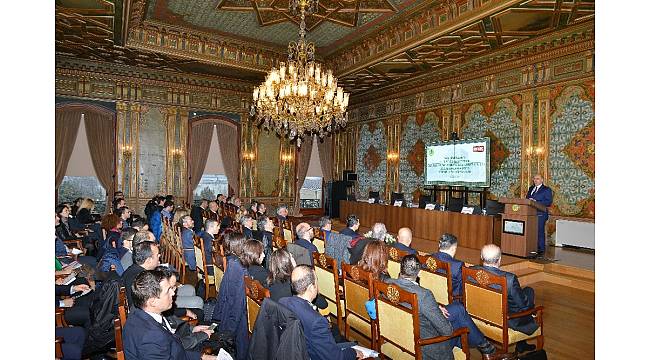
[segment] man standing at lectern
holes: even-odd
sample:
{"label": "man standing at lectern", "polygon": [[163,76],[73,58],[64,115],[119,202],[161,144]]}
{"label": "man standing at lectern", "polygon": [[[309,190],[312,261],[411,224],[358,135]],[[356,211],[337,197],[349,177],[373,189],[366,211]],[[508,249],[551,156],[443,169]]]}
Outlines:
{"label": "man standing at lectern", "polygon": [[[534,185],[530,186],[527,193],[526,198],[533,200],[547,207],[551,206],[553,198],[553,194],[551,189],[543,184],[543,179],[540,174],[536,174],[533,178]],[[537,257],[543,257],[545,250],[546,237],[545,234],[545,224],[549,217],[548,210],[542,211],[537,209],[538,231]]]}

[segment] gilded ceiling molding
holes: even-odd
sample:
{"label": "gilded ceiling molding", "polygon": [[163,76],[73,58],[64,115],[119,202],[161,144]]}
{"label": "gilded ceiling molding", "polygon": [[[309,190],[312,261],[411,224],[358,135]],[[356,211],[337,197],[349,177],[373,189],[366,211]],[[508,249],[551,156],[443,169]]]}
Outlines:
{"label": "gilded ceiling molding", "polygon": [[[553,59],[542,59],[536,63],[519,64],[519,66],[486,75],[482,73],[476,75],[471,79],[461,81],[457,78],[450,78],[442,82],[436,82],[434,88],[428,87],[424,90],[416,88],[417,93],[405,93],[398,90],[393,91],[401,97],[395,98],[380,98],[375,102],[349,109],[349,120],[359,123],[387,118],[397,112],[388,109],[398,109],[397,113],[405,114],[437,108],[450,106],[449,90],[451,85],[458,87],[458,93],[454,98],[453,105],[456,106],[466,102],[489,97],[511,94],[557,83],[564,83],[594,77],[593,58],[593,42],[591,42],[592,47],[579,52]],[[420,99],[417,107],[409,105],[416,102]]]}
{"label": "gilded ceiling molding", "polygon": [[284,49],[280,49],[242,40],[180,28],[157,22],[147,21],[141,25],[130,28],[126,46],[136,49],[149,51],[172,56],[195,60],[210,64],[226,66],[263,73],[269,70],[282,59],[283,62],[286,57]]}
{"label": "gilded ceiling molding", "polygon": [[383,27],[374,34],[366,36],[362,39],[354,43],[339,49],[335,52],[327,55],[327,65],[333,69],[339,78],[380,62],[407,50],[412,47],[422,44],[446,33],[472,23],[485,16],[502,10],[521,2],[521,0],[502,1],[475,2],[471,7],[464,7],[454,15],[454,11],[447,7],[436,7],[428,6],[421,9],[421,11],[406,19],[389,27]]}
{"label": "gilded ceiling molding", "polygon": [[[559,61],[563,58],[568,58],[584,51],[588,59],[583,70],[593,73],[593,52],[595,47],[593,22],[563,33],[543,40],[531,41],[519,47],[504,50],[462,63],[444,70],[434,72],[351,97],[350,108],[354,109],[362,104],[366,105],[399,97],[418,94],[437,88],[447,86],[456,82],[488,77],[493,74],[524,67],[540,64],[536,69],[537,70],[545,66],[549,69],[545,74],[527,74],[526,83],[536,75],[538,80],[547,81],[550,77],[549,61]],[[494,87],[500,85],[495,83],[493,79],[485,79],[487,88],[492,92],[497,91]]]}

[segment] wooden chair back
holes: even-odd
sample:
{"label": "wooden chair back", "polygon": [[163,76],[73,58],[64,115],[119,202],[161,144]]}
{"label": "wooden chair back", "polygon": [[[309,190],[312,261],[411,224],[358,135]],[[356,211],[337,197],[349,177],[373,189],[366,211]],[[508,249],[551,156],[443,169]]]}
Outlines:
{"label": "wooden chair back", "polygon": [[247,309],[247,315],[249,335],[252,334],[256,320],[260,310],[263,299],[270,297],[270,292],[260,282],[249,277],[245,276],[244,278],[246,295]]}
{"label": "wooden chair back", "polygon": [[194,235],[194,251],[196,263],[197,275],[198,279],[204,279],[204,301],[209,297],[209,290],[211,285],[214,285],[215,277],[210,275],[208,270],[207,257],[213,255],[206,251],[204,241],[201,237]]}
{"label": "wooden chair back", "polygon": [[119,317],[114,320],[115,343],[115,348],[117,359],[118,360],[125,360],[125,356],[124,352],[122,336],[122,322]]}
{"label": "wooden chair back", "polygon": [[[502,344],[502,351],[507,352],[508,346],[518,341],[537,338],[537,348],[541,349],[543,345],[543,328],[542,315],[543,307],[539,306],[527,311],[516,314],[508,314],[508,293],[506,276],[497,275],[480,268],[475,269],[462,267],[463,288],[463,303],[468,313],[473,319],[478,328],[485,336]],[[539,329],[531,335],[525,334],[508,327],[508,319],[536,314],[535,321],[539,324]]]}
{"label": "wooden chair back", "polygon": [[118,313],[122,323],[125,323],[127,318],[128,312],[129,306],[128,308],[128,303],[126,295],[125,287],[121,286],[118,295]]}
{"label": "wooden chair back", "polygon": [[64,338],[62,337],[58,337],[56,338],[55,339],[55,358],[58,359],[63,359],[62,342],[63,344]]}
{"label": "wooden chair back", "polygon": [[282,232],[285,242],[288,243],[293,242],[295,237],[293,225],[290,221],[286,220],[286,221],[282,222]]}
{"label": "wooden chair back", "polygon": [[420,286],[429,289],[433,294],[437,302],[442,305],[449,305],[453,300],[452,276],[449,263],[430,256],[418,255],[418,258],[422,265],[422,269],[419,274],[420,282]]}
{"label": "wooden chair back", "polygon": [[465,358],[469,358],[469,347],[467,336],[469,332],[467,328],[460,328],[449,336],[442,336],[422,339],[420,332],[420,324],[417,294],[408,292],[395,284],[387,284],[377,280],[374,284],[374,296],[376,300],[378,347],[380,353],[393,359],[402,359],[413,357],[417,360],[423,359],[422,346],[445,341],[457,336],[461,337],[462,350],[465,354]]}
{"label": "wooden chair back", "polygon": [[399,277],[401,259],[409,253],[401,251],[396,248],[391,246],[388,251],[389,258],[388,263],[388,272],[391,278],[395,279]]}
{"label": "wooden chair back", "polygon": [[370,339],[372,349],[376,349],[376,326],[375,321],[370,318],[365,307],[366,302],[373,297],[373,282],[372,273],[363,270],[360,266],[342,263],[342,278],[345,301],[344,303],[345,309],[345,337],[349,338],[350,328],[353,328]]}
{"label": "wooden chair back", "polygon": [[326,239],[324,232],[323,232],[317,227],[313,227],[314,233],[314,237],[311,242],[315,245],[318,250],[319,253],[325,253],[325,249]]}
{"label": "wooden chair back", "polygon": [[323,253],[313,252],[312,255],[314,263],[314,268],[319,288],[319,293],[327,299],[329,313],[335,315],[337,320],[337,325],[341,330],[343,313],[342,312],[341,301],[342,297],[340,292],[339,279],[339,275],[336,260],[328,256]]}

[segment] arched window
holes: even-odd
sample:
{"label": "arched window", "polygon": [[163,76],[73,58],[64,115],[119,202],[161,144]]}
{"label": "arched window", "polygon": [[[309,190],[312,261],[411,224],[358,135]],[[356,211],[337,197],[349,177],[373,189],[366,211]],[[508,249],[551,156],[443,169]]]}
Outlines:
{"label": "arched window", "polygon": [[314,136],[309,165],[305,179],[299,193],[300,195],[300,205],[301,209],[317,209],[323,207],[323,190],[323,177],[318,149],[318,137]]}

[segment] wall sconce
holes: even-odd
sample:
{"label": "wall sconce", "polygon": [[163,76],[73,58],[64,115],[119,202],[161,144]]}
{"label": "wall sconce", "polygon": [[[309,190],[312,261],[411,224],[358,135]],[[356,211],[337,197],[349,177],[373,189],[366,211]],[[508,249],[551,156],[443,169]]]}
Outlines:
{"label": "wall sconce", "polygon": [[183,151],[182,150],[178,148],[174,148],[172,151],[172,157],[176,160],[180,159],[183,155]]}
{"label": "wall sconce", "polygon": [[388,161],[398,161],[399,159],[399,154],[397,153],[388,153],[387,156]]}
{"label": "wall sconce", "polygon": [[249,152],[251,153],[243,153],[243,155],[242,155],[244,160],[251,160],[251,161],[255,159],[255,153],[253,152]]}
{"label": "wall sconce", "polygon": [[288,162],[293,160],[293,156],[290,154],[282,154],[281,157],[281,161],[284,162]]}
{"label": "wall sconce", "polygon": [[124,145],[121,147],[121,151],[124,157],[131,157],[132,155],[133,147],[130,145]]}

